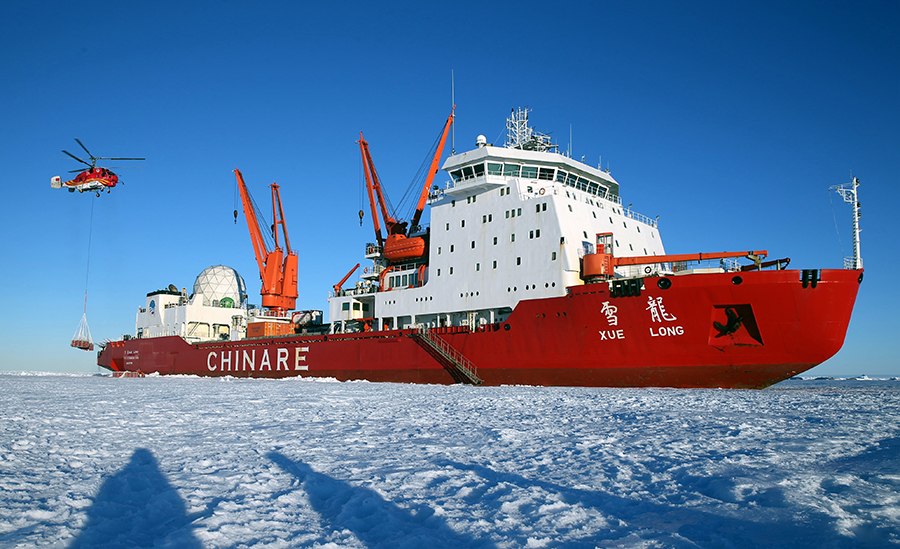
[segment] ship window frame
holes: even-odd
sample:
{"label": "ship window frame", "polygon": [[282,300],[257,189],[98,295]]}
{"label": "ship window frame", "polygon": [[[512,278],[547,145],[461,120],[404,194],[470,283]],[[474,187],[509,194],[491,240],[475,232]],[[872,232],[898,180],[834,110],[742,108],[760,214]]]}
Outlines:
{"label": "ship window frame", "polygon": [[487,162],[487,174],[495,176],[503,176],[503,163],[497,163]]}
{"label": "ship window frame", "polygon": [[462,180],[463,174],[461,169],[457,169],[449,173],[454,180],[454,182],[458,182]]}
{"label": "ship window frame", "polygon": [[557,252],[555,251],[554,250],[551,254],[551,261],[556,261],[557,257]]}
{"label": "ship window frame", "polygon": [[555,168],[551,167],[538,167],[538,179],[545,181],[553,181],[555,173]]}
{"label": "ship window frame", "polygon": [[470,179],[474,177],[474,171],[472,166],[464,166],[461,168],[463,172],[464,178],[466,180]]}
{"label": "ship window frame", "polygon": [[[517,164],[509,163],[503,163],[503,175],[509,177],[518,177],[521,172],[521,165]],[[507,193],[509,192],[509,188],[507,186]]]}
{"label": "ship window frame", "polygon": [[474,171],[474,178],[483,177],[485,173],[485,167],[484,163],[476,163],[478,164],[473,164],[472,167]]}
{"label": "ship window frame", "polygon": [[521,178],[526,179],[536,180],[537,178],[539,167],[535,166],[523,165],[521,171]]}
{"label": "ship window frame", "polygon": [[[210,324],[207,322],[192,321],[187,324],[188,331],[186,333],[186,337],[210,338]],[[205,335],[202,333],[197,333],[198,328],[202,328],[200,327],[205,327]]]}
{"label": "ship window frame", "polygon": [[565,184],[566,178],[568,174],[569,173],[560,169],[557,169],[555,181],[560,183]]}

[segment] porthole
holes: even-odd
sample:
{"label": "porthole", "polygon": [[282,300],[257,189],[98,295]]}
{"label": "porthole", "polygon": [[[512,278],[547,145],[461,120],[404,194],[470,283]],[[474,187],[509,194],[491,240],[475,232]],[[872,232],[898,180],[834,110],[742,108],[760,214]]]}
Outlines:
{"label": "porthole", "polygon": [[509,331],[511,327],[510,326],[509,324],[504,324],[504,330]]}
{"label": "porthole", "polygon": [[742,277],[738,276],[734,276],[732,279],[732,283],[735,285],[739,285],[743,282]]}
{"label": "porthole", "polygon": [[672,282],[670,278],[665,277],[658,279],[657,284],[658,288],[662,290],[666,290],[670,288],[672,286]]}

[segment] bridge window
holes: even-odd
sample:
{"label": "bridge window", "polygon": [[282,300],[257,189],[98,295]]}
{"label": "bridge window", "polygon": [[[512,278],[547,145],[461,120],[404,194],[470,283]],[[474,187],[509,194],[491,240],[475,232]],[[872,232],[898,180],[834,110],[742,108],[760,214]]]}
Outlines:
{"label": "bridge window", "polygon": [[503,175],[503,165],[500,163],[492,163],[488,162],[487,165],[488,175],[496,175],[498,176]]}
{"label": "bridge window", "polygon": [[539,169],[539,173],[538,178],[541,180],[552,181],[555,169],[551,168],[541,167]]}
{"label": "bridge window", "polygon": [[538,166],[522,166],[521,177],[527,179],[536,179],[538,172]]}
{"label": "bridge window", "polygon": [[480,164],[476,164],[473,166],[474,172],[474,176],[477,177],[483,176],[485,172],[485,167],[483,163],[478,163]]}
{"label": "bridge window", "polygon": [[[521,167],[516,164],[507,164],[509,163],[503,165],[503,175],[511,177],[519,177]],[[507,193],[510,191],[507,187]]]}
{"label": "bridge window", "polygon": [[568,173],[561,170],[557,170],[556,181],[561,183],[565,183],[567,174]]}

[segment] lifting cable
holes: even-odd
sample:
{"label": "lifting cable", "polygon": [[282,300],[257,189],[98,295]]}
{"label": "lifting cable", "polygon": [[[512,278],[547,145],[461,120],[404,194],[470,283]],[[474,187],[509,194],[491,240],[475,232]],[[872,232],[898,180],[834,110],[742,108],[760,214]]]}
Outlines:
{"label": "lifting cable", "polygon": [[92,351],[94,347],[86,319],[86,312],[90,264],[90,259],[94,203],[95,198],[91,197],[91,210],[89,228],[89,233],[87,255],[87,262],[85,280],[84,304],[83,315],[81,320],[71,342],[71,346],[88,351]]}

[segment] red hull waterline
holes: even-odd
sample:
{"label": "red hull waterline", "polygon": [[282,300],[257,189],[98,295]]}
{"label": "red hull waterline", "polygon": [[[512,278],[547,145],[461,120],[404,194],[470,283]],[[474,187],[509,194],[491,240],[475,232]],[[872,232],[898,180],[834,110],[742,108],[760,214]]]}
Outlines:
{"label": "red hull waterline", "polygon": [[[474,366],[476,378],[485,385],[517,384],[551,386],[739,388],[763,388],[808,370],[831,357],[842,347],[862,276],[862,270],[821,270],[819,280],[810,284],[797,269],[644,278],[638,295],[613,296],[607,282],[570,287],[566,296],[521,301],[504,323],[487,325],[473,332],[464,327],[430,329],[429,337],[450,345]],[[193,344],[174,336],[110,342],[98,355],[98,365],[116,372],[274,378],[301,376],[384,382],[451,384],[460,379],[414,329],[308,336],[297,335]],[[741,319],[738,327],[729,324],[737,314]]]}

